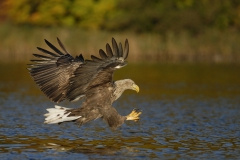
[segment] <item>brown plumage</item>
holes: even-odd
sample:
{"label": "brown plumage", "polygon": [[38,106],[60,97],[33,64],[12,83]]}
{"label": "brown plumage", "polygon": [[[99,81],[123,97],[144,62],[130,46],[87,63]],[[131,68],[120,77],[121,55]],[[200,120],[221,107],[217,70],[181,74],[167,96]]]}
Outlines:
{"label": "brown plumage", "polygon": [[120,97],[124,90],[129,89],[139,91],[139,87],[130,79],[126,79],[113,82],[113,75],[114,71],[126,65],[127,64],[126,60],[129,52],[129,47],[128,40],[125,41],[124,50],[121,43],[117,44],[114,38],[112,38],[112,49],[108,43],[106,46],[106,54],[101,48],[99,51],[100,58],[91,55],[91,60],[84,60],[82,54],[73,58],[65,48],[61,41],[57,38],[59,45],[64,52],[61,51],[45,39],[46,44],[56,53],[54,53],[38,47],[36,48],[47,55],[32,54],[36,57],[41,58],[37,60],[30,60],[35,63],[30,65],[29,70],[30,74],[43,93],[51,100],[55,102],[60,102],[64,100],[75,101],[85,97],[85,100],[80,108],[73,109],[57,106],[54,108],[46,109],[50,112],[44,115],[46,116],[45,123],[49,124],[54,123],[59,123],[72,121],[76,121],[81,125],[89,121],[99,118],[103,118],[112,129],[115,129],[123,124],[125,120],[132,120],[137,121],[141,112],[135,108],[129,116],[122,116],[117,113],[116,109],[112,107],[112,103]]}

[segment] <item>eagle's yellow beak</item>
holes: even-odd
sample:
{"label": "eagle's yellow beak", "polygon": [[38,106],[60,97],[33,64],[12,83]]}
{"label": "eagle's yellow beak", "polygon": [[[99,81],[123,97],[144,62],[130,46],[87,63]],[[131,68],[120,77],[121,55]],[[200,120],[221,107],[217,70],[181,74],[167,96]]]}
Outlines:
{"label": "eagle's yellow beak", "polygon": [[133,84],[132,87],[132,89],[136,91],[138,93],[140,89],[139,88],[136,84]]}

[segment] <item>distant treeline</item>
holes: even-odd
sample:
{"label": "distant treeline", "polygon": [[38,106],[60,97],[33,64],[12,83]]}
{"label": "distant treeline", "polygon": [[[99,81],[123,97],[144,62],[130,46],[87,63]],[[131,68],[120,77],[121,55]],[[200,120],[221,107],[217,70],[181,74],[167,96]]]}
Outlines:
{"label": "distant treeline", "polygon": [[200,33],[207,28],[224,30],[229,28],[233,29],[240,30],[240,0],[149,0],[70,0],[2,0],[0,2],[0,21],[9,23],[48,27],[50,26],[73,27],[78,27],[86,29],[116,31],[124,31],[128,30],[138,32],[154,32],[163,33],[167,31],[179,32],[183,30],[188,31],[191,33]]}

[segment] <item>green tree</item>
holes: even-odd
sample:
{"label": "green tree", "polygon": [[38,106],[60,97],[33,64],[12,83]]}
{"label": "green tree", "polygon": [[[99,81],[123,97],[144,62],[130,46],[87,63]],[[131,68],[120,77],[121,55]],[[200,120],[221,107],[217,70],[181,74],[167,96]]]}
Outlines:
{"label": "green tree", "polygon": [[100,30],[117,30],[115,31],[132,30],[138,32],[161,32],[163,33],[169,30],[176,32],[187,30],[193,33],[197,33],[207,28],[227,29],[230,28],[240,29],[240,0],[160,0],[162,1],[156,0],[105,0],[50,0],[46,1],[42,0],[2,0],[0,3],[0,16],[2,21],[8,21],[17,24],[26,24],[44,26],[74,26],[87,29]]}

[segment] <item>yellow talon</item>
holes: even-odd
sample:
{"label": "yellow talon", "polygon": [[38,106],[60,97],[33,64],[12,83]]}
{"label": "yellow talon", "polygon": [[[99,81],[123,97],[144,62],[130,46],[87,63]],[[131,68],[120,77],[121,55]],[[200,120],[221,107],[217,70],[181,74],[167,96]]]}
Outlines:
{"label": "yellow talon", "polygon": [[126,120],[132,120],[136,122],[141,118],[139,117],[141,114],[143,112],[138,109],[134,109],[130,114],[126,116]]}

